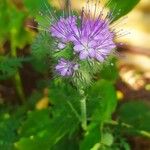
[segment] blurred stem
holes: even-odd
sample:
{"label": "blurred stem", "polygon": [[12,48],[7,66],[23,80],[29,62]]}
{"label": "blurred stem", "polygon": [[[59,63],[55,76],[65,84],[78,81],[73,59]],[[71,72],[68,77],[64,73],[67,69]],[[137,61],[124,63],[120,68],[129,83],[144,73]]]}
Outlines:
{"label": "blurred stem", "polygon": [[65,5],[66,15],[69,16],[70,16],[71,10],[71,1],[69,0],[65,0]]}
{"label": "blurred stem", "polygon": [[80,94],[82,97],[80,101],[81,115],[81,125],[84,131],[85,130],[87,129],[87,120],[86,107],[86,99],[85,94],[83,90],[80,90]]}
{"label": "blurred stem", "polygon": [[[14,86],[15,84],[16,91],[21,101],[21,103],[25,102],[25,95],[23,89],[22,83],[20,75],[18,68],[17,71],[13,78]],[[13,34],[12,32],[11,43],[11,56],[15,58],[17,58],[17,50],[14,42],[12,41],[14,41],[13,38]]]}
{"label": "blurred stem", "polygon": [[103,123],[101,123],[100,126],[100,143],[103,138]]}
{"label": "blurred stem", "polygon": [[136,133],[140,135],[145,137],[150,138],[150,133],[148,132],[147,131],[134,129],[135,128],[131,125],[126,123],[121,122],[123,123],[116,122],[118,121],[111,120],[111,121],[105,123],[116,126],[121,125],[121,127],[128,128],[126,129],[131,129]]}

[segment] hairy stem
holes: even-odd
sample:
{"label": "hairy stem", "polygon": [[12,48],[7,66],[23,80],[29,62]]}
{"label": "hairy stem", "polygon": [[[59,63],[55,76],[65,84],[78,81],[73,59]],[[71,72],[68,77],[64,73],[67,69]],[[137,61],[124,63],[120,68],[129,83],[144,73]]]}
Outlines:
{"label": "hairy stem", "polygon": [[82,97],[80,101],[81,113],[81,125],[84,131],[85,130],[87,129],[87,120],[86,107],[86,98],[84,94],[84,91],[82,90],[80,90],[80,93]]}

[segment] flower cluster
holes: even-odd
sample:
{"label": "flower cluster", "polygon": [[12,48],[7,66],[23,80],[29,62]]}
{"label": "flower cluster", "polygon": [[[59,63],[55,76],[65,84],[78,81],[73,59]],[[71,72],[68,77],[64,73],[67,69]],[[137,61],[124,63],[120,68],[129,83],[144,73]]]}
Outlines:
{"label": "flower cluster", "polygon": [[[76,58],[77,55],[78,56],[79,60],[96,60],[99,62],[103,62],[116,46],[114,42],[114,40],[115,34],[111,31],[109,26],[110,26],[109,18],[104,18],[102,17],[102,13],[97,17],[96,18],[86,14],[86,13],[83,8],[80,18],[73,15],[65,18],[62,17],[56,22],[51,25],[50,30],[51,35],[56,38],[59,42],[58,45],[58,49],[61,51],[65,48],[68,43],[72,43],[73,45],[73,50]],[[74,72],[76,67],[74,67],[77,62],[70,61],[62,58],[59,61],[58,65],[55,67],[57,72],[61,75],[64,76],[72,76]]]}
{"label": "flower cluster", "polygon": [[74,70],[78,69],[78,65],[72,62],[66,60],[62,58],[61,58],[55,68],[56,68],[57,71],[60,75],[65,76],[71,76],[73,74]]}

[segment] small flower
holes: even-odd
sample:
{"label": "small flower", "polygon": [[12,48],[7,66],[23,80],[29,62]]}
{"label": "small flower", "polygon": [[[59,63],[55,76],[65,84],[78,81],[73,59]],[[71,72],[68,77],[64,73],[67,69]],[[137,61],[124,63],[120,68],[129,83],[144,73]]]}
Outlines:
{"label": "small flower", "polygon": [[74,16],[70,16],[67,18],[60,18],[60,20],[57,20],[59,21],[51,25],[50,30],[52,36],[57,38],[61,41],[60,42],[58,45],[58,49],[60,46],[60,49],[63,49],[65,47],[65,43],[70,42],[72,38],[73,33],[71,32],[73,32],[72,29],[76,29],[76,19],[78,19]]}
{"label": "small flower", "polygon": [[78,69],[78,65],[75,63],[69,61],[62,58],[61,58],[55,68],[58,73],[62,76],[72,76],[74,72],[74,71]]}

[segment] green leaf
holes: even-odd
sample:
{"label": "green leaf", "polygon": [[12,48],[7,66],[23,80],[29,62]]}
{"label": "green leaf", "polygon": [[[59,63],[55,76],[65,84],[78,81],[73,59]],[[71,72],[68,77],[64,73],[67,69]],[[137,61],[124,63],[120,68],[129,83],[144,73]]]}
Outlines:
{"label": "green leaf", "polygon": [[48,1],[46,0],[37,0],[33,1],[29,0],[23,0],[24,4],[31,14],[32,13],[34,12],[34,13],[39,11],[41,7],[41,4],[45,2],[43,1]]}
{"label": "green leaf", "polygon": [[110,146],[113,142],[113,138],[112,135],[108,134],[104,134],[104,136],[101,136],[102,132],[102,127],[105,121],[109,120],[116,107],[117,102],[115,89],[111,83],[105,80],[100,80],[93,84],[92,87],[87,90],[87,112],[88,118],[91,118],[91,122],[88,127],[87,133],[84,138],[84,139],[81,144],[81,150],[83,149],[88,150],[94,148],[92,149],[97,149],[102,145]]}
{"label": "green leaf", "polygon": [[80,150],[89,150],[96,144],[100,142],[100,137],[101,139],[100,132],[100,128],[98,124],[92,123],[94,124],[91,124],[89,128],[87,133],[84,138],[82,142],[81,140],[80,146]]}
{"label": "green leaf", "polygon": [[[56,144],[64,138],[67,138],[69,141],[69,137],[71,137],[75,130],[78,129],[79,124],[78,107],[78,98],[77,91],[72,88],[68,85],[62,84],[61,85],[56,87],[57,86],[53,85],[51,90],[50,91],[50,97],[52,105],[53,105],[51,109],[42,110],[40,111],[36,110],[29,113],[26,120],[22,123],[22,126],[19,131],[20,138],[15,144],[16,149],[19,150],[39,150],[43,148],[43,146],[45,150],[48,150],[55,146],[55,144]],[[74,97],[71,96],[74,95]]]}
{"label": "green leaf", "polygon": [[38,150],[43,149],[44,146],[44,150],[49,150],[49,142],[47,138],[48,134],[47,136],[46,132],[44,133],[40,133],[45,137],[40,137],[40,136],[38,137],[32,136],[28,138],[22,137],[24,138],[22,138],[17,142],[13,145],[15,145],[15,149],[18,150],[28,150],[26,149],[31,150]]}
{"label": "green leaf", "polygon": [[110,58],[112,59],[108,59],[103,65],[98,75],[103,79],[110,81],[116,81],[116,80],[118,77],[118,72],[116,64],[116,58]]}
{"label": "green leaf", "polygon": [[82,142],[81,140],[80,149],[81,150],[99,150],[100,148],[107,147],[111,147],[112,143],[113,145],[114,139],[114,138],[111,133],[101,133],[100,127],[98,123],[91,123],[89,127],[88,128],[87,133],[86,133],[84,138]]}
{"label": "green leaf", "polygon": [[108,133],[104,133],[102,137],[101,144],[104,144],[106,146],[111,146],[113,143],[114,139],[112,135],[113,134]]}
{"label": "green leaf", "polygon": [[145,103],[141,101],[130,101],[132,102],[128,102],[121,106],[119,110],[119,116],[120,120],[128,124],[132,125],[135,129],[144,130],[148,132],[150,132],[150,125],[149,127],[150,121],[150,106]]}
{"label": "green leaf", "polygon": [[[113,13],[113,16],[115,20],[116,20],[125,15],[133,9],[140,0],[109,0],[108,1],[109,5],[108,6]],[[110,4],[109,2],[110,1]]]}
{"label": "green leaf", "polygon": [[[39,150],[43,148],[43,146],[45,150],[47,150],[51,148],[53,146],[58,142],[72,130],[70,127],[74,128],[73,125],[77,126],[76,125],[76,122],[73,121],[71,115],[69,118],[69,115],[62,118],[63,115],[66,115],[61,113],[62,114],[58,116],[60,117],[55,117],[55,118],[44,121],[43,119],[39,120],[39,118],[37,115],[36,122],[39,122],[38,124],[36,123],[34,129],[31,125],[33,123],[35,122],[31,121],[27,124],[31,124],[27,128],[23,128],[26,130],[29,130],[28,134],[31,133],[30,136],[27,136],[21,137],[19,141],[15,143],[15,146],[17,150]],[[46,126],[44,126],[45,124],[46,122]],[[69,123],[68,121],[69,119]],[[49,123],[49,127],[48,125]],[[37,125],[37,128],[36,126]]]}
{"label": "green leaf", "polygon": [[[50,124],[49,110],[45,109],[47,110],[36,110],[32,112],[29,112],[27,118],[27,119],[23,124],[19,131],[20,133],[20,137],[21,135],[26,137],[28,136],[31,136],[37,133],[45,128],[49,128],[47,127],[51,125]],[[38,121],[41,120],[42,120],[42,123]]]}
{"label": "green leaf", "polygon": [[1,72],[0,76],[0,80],[4,80],[8,78],[13,76],[17,72],[18,68],[22,67],[22,66],[21,62],[22,64],[22,59],[18,58],[12,58],[8,57],[4,56],[6,57],[0,57],[0,74]]}
{"label": "green leaf", "polygon": [[45,59],[49,54],[50,56],[51,51],[53,51],[53,47],[51,47],[51,44],[53,40],[49,34],[45,32],[43,33],[39,33],[35,39],[35,40],[32,45],[32,55],[37,59],[41,60]]}
{"label": "green leaf", "polygon": [[[73,57],[73,48],[71,44],[67,44],[65,48],[62,50],[55,53],[54,52],[54,56],[53,57],[57,59],[57,60],[61,58],[70,59],[74,58]],[[57,49],[57,44],[56,47]]]}
{"label": "green leaf", "polygon": [[109,82],[105,80],[101,80],[97,82],[88,90],[89,97],[88,98],[88,110],[90,110],[91,111],[89,115],[91,115],[93,120],[100,122],[100,124],[102,124],[106,121],[112,118],[111,117],[111,116],[115,109],[117,104],[116,92],[112,84]]}
{"label": "green leaf", "polygon": [[20,138],[15,144],[16,149],[23,150],[27,149],[30,150],[37,150],[43,147],[45,147],[45,150],[48,149],[49,145],[49,141],[48,139],[50,134],[48,130],[50,127],[50,123],[49,110],[47,109],[43,110],[36,110],[28,113],[27,119],[24,121],[22,126],[19,130],[19,134]]}
{"label": "green leaf", "polygon": [[[14,104],[13,106],[9,105],[2,105],[0,108],[0,141],[0,149],[3,150],[14,150],[14,143],[19,140],[20,136],[19,134],[20,132],[20,128],[22,125],[22,124],[26,118],[26,114],[29,109],[33,109],[31,107],[31,101],[32,101],[38,97],[39,97],[38,95],[36,96],[34,95],[31,100],[29,106],[28,102],[23,105],[19,105],[19,106]],[[44,117],[43,115],[42,117]]]}
{"label": "green leaf", "polygon": [[44,32],[46,33],[39,33],[39,34],[35,39],[35,40],[32,45],[32,59],[31,63],[34,69],[39,72],[42,73],[44,73],[48,71],[50,67],[50,63],[48,62],[50,59],[50,55],[54,49],[53,50],[53,46],[51,46],[51,44],[53,40],[48,33]]}
{"label": "green leaf", "polygon": [[6,112],[4,112],[4,113],[0,115],[0,121],[1,119],[0,124],[0,149],[4,150],[8,150],[13,149],[13,145],[14,147],[13,143],[18,139],[17,130],[20,124],[20,120],[19,118],[15,118],[15,117]]}
{"label": "green leaf", "polygon": [[48,65],[50,64],[45,61],[39,60],[41,59],[35,59],[37,58],[33,57],[31,63],[31,64],[35,71],[42,74],[47,74],[45,73],[49,72],[50,66]]}
{"label": "green leaf", "polygon": [[78,136],[79,136],[77,132],[73,135],[73,136],[68,138],[67,136],[63,138],[61,139],[63,140],[61,140],[50,149],[52,150],[61,150],[59,149],[64,150],[75,150],[79,149],[79,140]]}
{"label": "green leaf", "polygon": [[121,143],[120,144],[123,149],[124,147],[124,150],[131,150],[129,143],[128,144],[125,140],[121,140]]}

